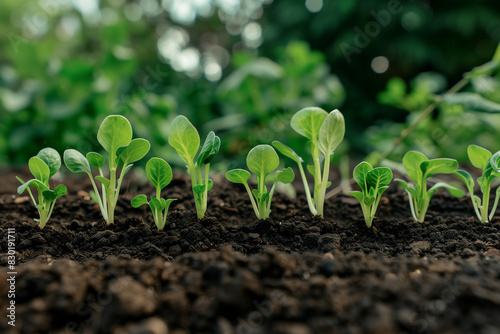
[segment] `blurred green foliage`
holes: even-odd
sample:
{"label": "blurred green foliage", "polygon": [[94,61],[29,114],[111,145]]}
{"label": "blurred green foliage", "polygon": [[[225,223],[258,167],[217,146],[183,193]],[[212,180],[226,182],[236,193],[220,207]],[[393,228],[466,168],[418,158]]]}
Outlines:
{"label": "blurred green foliage", "polygon": [[[204,135],[214,129],[222,140],[222,154],[238,165],[251,147],[277,139],[289,144],[300,152],[299,138],[290,130],[289,119],[301,107],[314,105],[329,110],[340,107],[346,119],[346,143],[342,149],[360,157],[374,150],[381,150],[407,126],[406,121],[415,117],[438,94],[460,79],[462,73],[490,59],[500,38],[500,3],[488,1],[399,1],[401,11],[390,16],[366,45],[346,57],[344,45],[356,47],[357,31],[366,31],[367,25],[388,10],[391,1],[375,0],[330,1],[324,0],[293,1],[243,0],[236,1],[118,0],[85,1],[81,0],[1,0],[0,6],[0,163],[23,164],[42,147],[49,145],[60,151],[71,148],[86,152],[100,149],[95,136],[98,126],[108,114],[123,114],[131,120],[136,136],[146,138],[153,143],[151,153],[175,164],[180,163],[167,142],[170,123],[179,114],[186,115]],[[411,147],[420,149],[430,156],[445,155],[462,159],[462,144],[475,143],[495,150],[498,116],[471,114],[459,106],[443,106],[410,137],[396,155]],[[473,89],[488,99],[499,102],[500,92],[495,76],[485,76],[474,81]],[[389,68],[381,73],[374,73],[371,62],[378,56],[386,57]]]}

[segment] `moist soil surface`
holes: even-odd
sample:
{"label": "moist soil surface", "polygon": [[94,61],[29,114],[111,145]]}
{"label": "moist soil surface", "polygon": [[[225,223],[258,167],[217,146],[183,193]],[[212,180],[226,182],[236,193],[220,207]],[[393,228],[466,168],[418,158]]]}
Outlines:
{"label": "moist soil surface", "polygon": [[[208,210],[205,220],[197,221],[188,178],[177,175],[161,196],[175,199],[170,208],[165,231],[157,231],[149,207],[132,208],[129,201],[137,194],[154,194],[153,188],[133,178],[126,181],[117,207],[115,225],[106,225],[96,205],[89,197],[91,186],[88,178],[62,177],[69,193],[57,201],[52,218],[44,229],[40,231],[34,219],[38,213],[26,194],[18,195],[15,175],[28,179],[26,169],[4,171],[0,180],[0,263],[5,269],[0,272],[0,332],[5,333],[173,333],[177,334],[200,333],[234,334],[245,333],[311,334],[318,333],[500,333],[500,219],[482,225],[474,216],[469,198],[458,199],[438,192],[431,201],[425,224],[413,222],[405,193],[393,186],[385,193],[372,229],[365,226],[358,200],[340,193],[325,203],[325,218],[311,217],[300,183],[296,183],[297,197],[292,199],[280,193],[275,195],[269,220],[258,221],[255,217],[244,186],[229,183],[220,176],[214,176],[214,189],[209,193]],[[15,228],[15,298],[9,297],[8,238],[8,228]],[[8,310],[11,300],[15,301],[16,327],[9,326]]]}

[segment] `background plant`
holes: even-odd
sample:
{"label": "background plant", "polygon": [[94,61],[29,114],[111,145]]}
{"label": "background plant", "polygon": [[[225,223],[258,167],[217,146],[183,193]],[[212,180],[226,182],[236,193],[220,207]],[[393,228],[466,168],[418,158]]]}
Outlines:
{"label": "background plant", "polygon": [[[94,152],[87,153],[86,157],[76,150],[70,148],[64,152],[64,161],[67,168],[74,173],[86,173],[89,177],[92,183],[94,190],[91,194],[92,198],[98,203],[103,217],[107,224],[114,224],[114,214],[124,176],[132,167],[133,163],[143,158],[148,152],[150,148],[150,144],[147,140],[139,138],[132,140],[132,128],[129,122],[125,117],[118,115],[112,115],[105,118],[98,130],[97,138],[99,142],[108,154],[109,179],[104,177],[103,167],[106,161],[105,157],[98,153]],[[99,175],[93,177],[91,169],[91,166],[98,169]],[[101,182],[101,190],[100,192],[94,180]],[[120,174],[117,174],[120,167],[121,169]]]}
{"label": "background plant", "polygon": [[177,152],[186,165],[188,173],[191,177],[192,187],[198,219],[203,219],[207,209],[208,192],[213,188],[213,181],[209,178],[210,164],[219,151],[221,142],[219,137],[215,135],[213,131],[209,133],[197,157],[196,155],[200,145],[200,138],[197,130],[185,116],[179,115],[173,122],[170,129],[169,139],[169,143]]}
{"label": "background plant", "polygon": [[235,169],[227,172],[226,177],[230,182],[243,184],[250,198],[254,212],[258,219],[267,219],[271,211],[271,205],[276,186],[278,182],[286,184],[293,182],[294,178],[294,171],[289,167],[275,173],[272,187],[269,193],[265,184],[267,176],[278,168],[279,164],[279,157],[273,148],[268,145],[259,145],[250,150],[247,156],[247,166],[250,171],[256,175],[258,188],[251,191],[248,182],[251,176],[248,171],[241,169]]}
{"label": "background plant", "polygon": [[171,181],[173,176],[171,167],[166,161],[160,158],[154,157],[149,160],[146,165],[146,174],[150,182],[156,189],[156,196],[151,196],[148,203],[147,196],[142,194],[137,196],[132,199],[131,204],[135,209],[143,205],[148,204],[153,214],[155,224],[159,230],[163,230],[165,226],[169,207],[172,202],[177,199],[166,199],[161,198],[161,192]]}
{"label": "background plant", "polygon": [[360,187],[362,191],[351,191],[350,194],[356,198],[360,203],[365,221],[368,228],[372,227],[372,223],[379,205],[380,200],[384,191],[389,188],[389,185],[393,178],[393,174],[390,168],[382,167],[373,168],[372,165],[367,162],[363,161],[354,168],[353,173],[353,178]]}
{"label": "background plant", "polygon": [[414,151],[410,151],[403,157],[403,166],[408,176],[415,184],[409,184],[405,181],[401,179],[396,179],[408,194],[409,202],[412,215],[415,221],[420,222],[424,222],[426,213],[432,196],[439,188],[445,188],[453,195],[460,198],[464,195],[462,191],[444,182],[439,182],[435,184],[427,191],[427,179],[436,174],[450,174],[455,172],[458,167],[458,162],[453,159],[442,158],[429,160],[426,156],[419,152]]}
{"label": "background plant", "polygon": [[313,165],[308,165],[307,168],[309,172],[313,177],[314,186],[313,190],[315,194],[311,195],[307,179],[302,166],[303,159],[289,147],[278,141],[274,141],[273,145],[279,152],[293,160],[298,164],[299,169],[303,182],[310,211],[314,215],[323,215],[326,189],[332,184],[329,180],[330,162],[334,151],[344,138],[345,130],[345,125],[343,116],[337,109],[329,113],[320,108],[314,107],[309,107],[300,110],[292,117],[291,126],[295,131],[309,140],[308,145],[311,153]]}
{"label": "background plant", "polygon": [[465,184],[469,192],[476,216],[483,223],[485,223],[492,219],[496,211],[500,197],[500,187],[497,189],[493,206],[488,216],[491,187],[492,183],[496,178],[500,176],[500,168],[499,164],[500,152],[498,152],[494,155],[488,150],[476,145],[470,145],[467,150],[470,161],[473,166],[482,170],[482,174],[477,180],[483,195],[482,199],[475,195],[474,190],[474,180],[471,175],[471,174],[464,170],[458,170],[455,173]]}
{"label": "background plant", "polygon": [[[66,186],[62,184],[58,185],[54,190],[51,190],[49,182],[51,177],[55,175],[59,170],[61,166],[61,159],[59,153],[55,150],[51,148],[44,148],[35,156],[30,159],[28,164],[30,172],[32,173],[35,178],[24,182],[21,178],[16,177],[22,184],[18,189],[18,193],[21,194],[26,190],[27,190],[33,203],[39,214],[39,219],[35,219],[35,221],[39,222],[39,226],[42,230],[50,218],[57,199],[62,196],[67,192]],[[38,202],[29,188],[32,186],[37,190],[38,196]]]}

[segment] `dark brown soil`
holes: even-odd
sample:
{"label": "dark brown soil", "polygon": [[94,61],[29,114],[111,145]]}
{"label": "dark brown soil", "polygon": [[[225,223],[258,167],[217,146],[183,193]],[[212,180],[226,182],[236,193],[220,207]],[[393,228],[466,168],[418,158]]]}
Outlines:
{"label": "dark brown soil", "polygon": [[235,333],[485,333],[500,333],[500,220],[483,225],[473,218],[473,208],[468,200],[436,195],[431,203],[427,223],[419,224],[412,221],[405,195],[393,187],[387,191],[372,230],[366,229],[358,202],[347,195],[339,195],[327,201],[324,219],[311,217],[303,194],[294,200],[280,194],[276,195],[270,219],[263,221],[256,220],[244,188],[216,177],[214,190],[210,194],[207,218],[197,222],[188,178],[176,177],[162,195],[166,198],[177,198],[170,210],[165,231],[157,232],[149,208],[132,209],[129,200],[139,193],[151,194],[154,190],[133,180],[128,181],[117,207],[115,225],[106,226],[96,205],[81,190],[90,191],[90,182],[84,178],[64,178],[70,193],[57,201],[52,220],[41,231],[33,220],[37,212],[30,201],[19,203],[14,175],[24,176],[25,170],[4,172],[0,182],[0,265],[7,266],[7,228],[16,228],[17,273],[16,280],[16,328],[6,325],[7,289],[5,270],[0,278],[0,331],[11,333],[168,333]]}

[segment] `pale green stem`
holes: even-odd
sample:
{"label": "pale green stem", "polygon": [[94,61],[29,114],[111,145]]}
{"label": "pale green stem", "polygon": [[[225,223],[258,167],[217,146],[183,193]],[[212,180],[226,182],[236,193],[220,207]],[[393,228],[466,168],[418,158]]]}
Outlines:
{"label": "pale green stem", "polygon": [[247,182],[243,183],[251,201],[252,206],[254,210],[255,215],[256,215],[260,220],[258,207],[253,196],[253,194],[247,183],[245,183]]}
{"label": "pale green stem", "polygon": [[330,155],[326,156],[325,156],[323,173],[323,177],[320,188],[317,205],[318,215],[319,215],[323,216],[324,212],[324,203],[325,199],[326,187],[328,182],[330,165]]}
{"label": "pale green stem", "polygon": [[266,212],[267,216],[266,218],[268,217],[271,211],[270,207],[271,207],[272,200],[273,196],[277,183],[276,180],[273,184],[273,185],[269,194],[267,206],[266,204]]}
{"label": "pale green stem", "polygon": [[310,189],[308,183],[302,164],[298,161],[298,165],[300,173],[302,178],[305,191],[308,204],[310,210],[313,216],[318,214],[314,203],[311,197]]}
{"label": "pale green stem", "polygon": [[484,223],[488,222],[488,212],[490,193],[490,186],[487,186],[483,195],[482,205],[481,212],[481,222]]}

